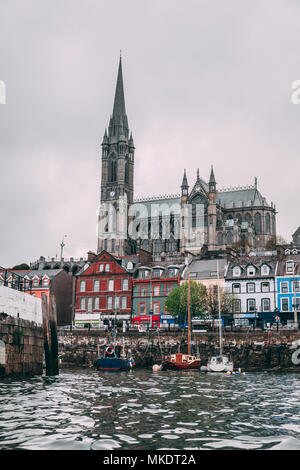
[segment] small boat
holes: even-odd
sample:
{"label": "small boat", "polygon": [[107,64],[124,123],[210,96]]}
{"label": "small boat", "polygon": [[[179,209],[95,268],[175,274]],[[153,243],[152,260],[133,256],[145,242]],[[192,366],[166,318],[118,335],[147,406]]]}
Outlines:
{"label": "small boat", "polygon": [[[104,357],[98,357],[94,364],[98,371],[106,371],[110,372],[121,371],[126,371],[131,370],[134,365],[134,361],[133,358],[121,357],[120,352],[121,347],[117,346],[109,345],[110,346],[105,346],[103,356]],[[99,356],[99,352],[98,355]]]}
{"label": "small boat", "polygon": [[222,334],[221,311],[220,293],[219,278],[219,263],[217,260],[217,266],[218,288],[218,300],[219,322],[218,326],[219,330],[219,349],[220,351],[218,356],[214,356],[209,359],[207,366],[207,372],[233,372],[233,362],[229,360],[228,356],[223,355],[223,351],[222,344],[223,346]]}
{"label": "small boat", "polygon": [[201,364],[200,359],[195,356],[188,354],[176,353],[178,354],[174,354],[167,356],[163,356],[162,370],[199,370]]}
{"label": "small boat", "polygon": [[217,356],[211,357],[210,361],[208,362],[207,369],[208,372],[232,372],[233,370],[233,362],[229,361],[229,357],[222,355],[221,356]]}
{"label": "small boat", "polygon": [[163,357],[162,370],[200,370],[201,363],[200,358],[195,356],[191,355],[191,332],[190,309],[190,269],[188,266],[188,354],[177,353],[166,356]]}

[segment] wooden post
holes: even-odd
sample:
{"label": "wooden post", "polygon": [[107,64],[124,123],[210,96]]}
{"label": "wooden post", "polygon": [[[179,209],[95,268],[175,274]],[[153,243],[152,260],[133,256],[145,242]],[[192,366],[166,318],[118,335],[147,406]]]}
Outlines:
{"label": "wooden post", "polygon": [[57,329],[57,322],[56,305],[54,296],[50,294],[49,301],[48,305],[47,297],[43,292],[42,297],[42,305],[43,323],[44,341],[44,345],[46,368],[46,375],[59,375],[58,358],[58,352]]}

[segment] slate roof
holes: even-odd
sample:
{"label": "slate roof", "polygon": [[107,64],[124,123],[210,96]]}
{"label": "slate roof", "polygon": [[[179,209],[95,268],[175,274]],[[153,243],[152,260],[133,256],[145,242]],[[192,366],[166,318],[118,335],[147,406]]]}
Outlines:
{"label": "slate roof", "polygon": [[[190,265],[190,279],[193,280],[200,279],[204,280],[211,279],[217,279],[217,259],[201,259],[197,260],[193,260]],[[227,264],[227,260],[223,258],[218,260],[219,264],[219,279],[224,278],[225,271]],[[183,275],[184,280],[188,280],[188,272],[186,269]]]}

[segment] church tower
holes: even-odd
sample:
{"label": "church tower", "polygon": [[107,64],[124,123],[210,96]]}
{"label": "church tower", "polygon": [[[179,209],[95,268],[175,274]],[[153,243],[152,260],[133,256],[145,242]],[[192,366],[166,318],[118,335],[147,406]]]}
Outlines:
{"label": "church tower", "polygon": [[214,174],[213,167],[211,167],[211,172],[209,182],[209,193],[208,198],[209,196],[208,215],[208,243],[209,249],[213,250],[216,249],[217,244],[216,233],[217,210],[216,209],[216,182]]}
{"label": "church tower", "polygon": [[102,163],[101,196],[98,231],[98,252],[104,249],[116,256],[121,256],[127,254],[130,250],[128,246],[128,208],[133,202],[133,197],[134,185],[133,181],[134,175],[134,150],[135,150],[132,133],[129,134],[128,122],[126,113],[122,69],[122,59],[120,55],[117,81],[112,114],[109,122],[108,131],[105,129],[102,145]]}

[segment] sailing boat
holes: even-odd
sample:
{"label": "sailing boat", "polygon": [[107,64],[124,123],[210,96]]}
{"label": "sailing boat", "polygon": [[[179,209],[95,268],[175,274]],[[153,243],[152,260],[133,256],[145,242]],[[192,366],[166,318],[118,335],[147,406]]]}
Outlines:
{"label": "sailing boat", "polygon": [[166,356],[163,356],[162,370],[199,370],[201,365],[199,357],[191,355],[191,329],[190,324],[191,326],[190,311],[190,268],[188,265],[188,354],[177,353]]}
{"label": "sailing boat", "polygon": [[222,338],[222,334],[221,311],[220,293],[219,276],[219,260],[217,260],[217,268],[218,290],[218,302],[219,322],[218,326],[219,330],[219,345],[220,355],[211,357],[207,365],[207,372],[233,372],[233,362],[229,360],[228,356],[223,355]]}

